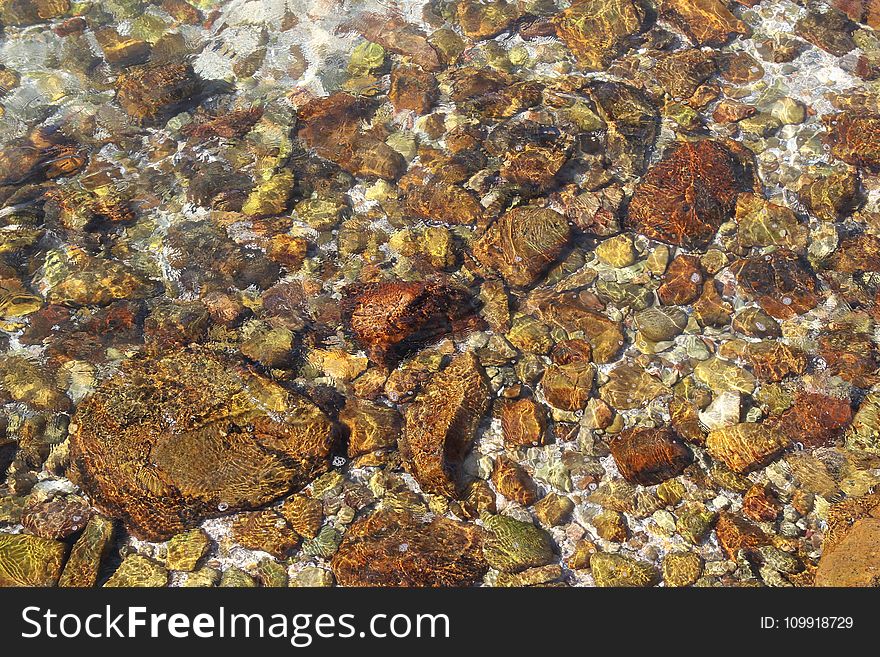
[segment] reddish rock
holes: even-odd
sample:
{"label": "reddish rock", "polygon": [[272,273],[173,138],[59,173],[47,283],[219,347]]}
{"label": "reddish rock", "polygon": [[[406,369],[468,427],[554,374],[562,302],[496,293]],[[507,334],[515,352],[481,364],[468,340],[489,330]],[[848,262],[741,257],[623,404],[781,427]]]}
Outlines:
{"label": "reddish rock", "polygon": [[489,568],[482,553],[483,533],[478,526],[437,517],[430,523],[423,523],[411,515],[398,512],[378,511],[355,522],[346,533],[343,541],[331,562],[331,567],[338,582],[344,586],[421,587],[449,587],[470,586],[480,581]]}
{"label": "reddish rock", "polygon": [[442,283],[391,281],[353,285],[345,290],[342,303],[344,319],[349,330],[368,352],[371,359],[378,364],[390,366],[407,353],[460,327],[459,323],[471,315],[474,307],[469,295],[461,290]]}
{"label": "reddish rock", "polygon": [[778,382],[789,376],[802,374],[806,371],[807,361],[806,354],[801,350],[776,340],[767,340],[749,344],[745,355],[750,364],[757,379],[761,381]]}
{"label": "reddish rock", "polygon": [[660,15],[680,28],[694,41],[700,45],[719,45],[725,43],[733,34],[748,34],[748,26],[734,15],[722,0],[660,0],[659,5]]}
{"label": "reddish rock", "polygon": [[637,230],[650,238],[692,249],[704,249],[711,243],[720,224],[732,216],[738,194],[749,189],[751,183],[738,160],[727,147],[716,141],[704,140],[693,143],[681,143],[665,154],[662,160],[650,169],[636,188],[628,209],[629,221]]}
{"label": "reddish rock", "polygon": [[741,550],[752,552],[770,542],[766,534],[758,527],[744,518],[728,512],[722,512],[718,517],[715,528],[720,545],[731,560],[736,560],[737,552]]}
{"label": "reddish rock", "polygon": [[817,306],[819,302],[817,282],[813,273],[805,263],[794,253],[786,249],[780,249],[770,254],[754,256],[736,261],[731,266],[731,270],[736,276],[738,285],[749,295],[769,314],[777,319],[788,319],[805,312]]}
{"label": "reddish rock", "polygon": [[520,504],[528,506],[534,503],[538,497],[537,486],[534,481],[521,465],[506,456],[500,456],[495,462],[492,474],[492,481],[498,491],[507,498]]}
{"label": "reddish rock", "polygon": [[515,400],[500,400],[500,415],[503,437],[506,445],[513,447],[529,447],[544,444],[547,438],[546,424],[547,424],[545,409],[532,398],[522,398]]}
{"label": "reddish rock", "polygon": [[434,375],[406,411],[404,433],[399,442],[402,457],[406,466],[426,492],[456,497],[461,489],[460,471],[463,460],[472,445],[476,431],[488,407],[491,390],[485,374],[473,353],[463,353],[455,358],[445,369]]}
{"label": "reddish rock", "polygon": [[657,291],[660,301],[665,305],[682,305],[691,303],[698,298],[702,289],[704,277],[698,256],[680,255],[672,260],[663,276],[663,281]]}
{"label": "reddish rock", "polygon": [[880,169],[880,115],[868,114],[858,114],[851,112],[845,112],[823,118],[828,132],[827,140],[830,145],[832,155],[848,163],[873,169]]}
{"label": "reddish rock", "polygon": [[669,429],[634,428],[623,431],[611,441],[610,447],[611,453],[622,475],[627,481],[647,486],[654,485],[681,474],[694,458],[689,449],[681,443],[675,433]]}
{"label": "reddish rock", "polygon": [[389,97],[396,111],[411,110],[418,114],[426,114],[437,99],[438,91],[436,79],[434,75],[415,66],[398,65],[391,71],[391,85],[389,93]]}
{"label": "reddish rock", "polygon": [[799,442],[808,447],[821,447],[829,444],[849,426],[853,416],[852,408],[849,401],[836,398],[817,393],[805,393],[798,395],[793,405],[780,416],[773,421],[775,428],[794,442]]}
{"label": "reddish rock", "polygon": [[743,512],[750,518],[758,522],[771,522],[775,521],[781,510],[781,505],[775,494],[766,485],[754,484],[743,497]]}
{"label": "reddish rock", "polygon": [[872,517],[858,520],[832,550],[823,552],[815,578],[815,585],[822,587],[880,587],[880,518]]}

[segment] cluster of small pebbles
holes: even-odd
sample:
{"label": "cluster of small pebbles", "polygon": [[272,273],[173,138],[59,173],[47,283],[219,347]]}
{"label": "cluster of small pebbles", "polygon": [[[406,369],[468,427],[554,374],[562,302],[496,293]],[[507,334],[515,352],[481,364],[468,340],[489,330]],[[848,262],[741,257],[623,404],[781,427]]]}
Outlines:
{"label": "cluster of small pebbles", "polygon": [[871,0],[422,0],[0,0],[0,586],[877,586],[880,582],[880,336],[880,38],[880,5]]}

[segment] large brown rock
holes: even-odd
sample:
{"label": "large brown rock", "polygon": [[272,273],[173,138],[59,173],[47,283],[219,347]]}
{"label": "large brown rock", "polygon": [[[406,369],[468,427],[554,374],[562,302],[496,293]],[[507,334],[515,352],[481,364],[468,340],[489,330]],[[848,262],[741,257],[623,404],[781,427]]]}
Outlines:
{"label": "large brown rock", "polygon": [[870,517],[857,520],[833,550],[823,552],[816,575],[815,585],[822,587],[880,587],[880,518]]}
{"label": "large brown rock", "polygon": [[494,222],[473,245],[473,254],[482,265],[498,271],[508,284],[517,287],[528,287],[536,283],[545,272],[560,256],[571,238],[571,228],[563,215],[551,209],[527,206],[512,209]]}
{"label": "large brown rock", "polygon": [[732,264],[730,269],[736,276],[738,285],[761,306],[764,311],[777,319],[789,319],[815,307],[819,304],[818,284],[812,270],[797,255],[786,249],[780,249],[766,255],[758,255],[736,261]]}
{"label": "large brown rock", "polygon": [[627,481],[648,486],[658,484],[682,473],[693,460],[691,452],[677,437],[674,432],[668,429],[635,428],[624,431],[610,443],[610,450],[621,473]]}
{"label": "large brown rock", "polygon": [[636,188],[628,209],[629,220],[636,229],[650,238],[691,249],[705,249],[712,241],[720,225],[733,216],[738,194],[749,189],[749,176],[735,155],[724,144],[711,140],[704,140],[693,143],[683,143],[666,153],[661,161],[650,169]]}
{"label": "large brown rock", "polygon": [[590,69],[603,70],[615,58],[624,52],[634,41],[633,36],[642,30],[646,15],[643,6],[631,0],[579,0],[553,19],[559,37],[572,51],[580,64]]}
{"label": "large brown rock", "polygon": [[468,586],[480,581],[488,569],[482,550],[483,536],[480,527],[439,517],[425,524],[411,515],[398,512],[378,511],[355,522],[348,531],[331,563],[332,570],[338,582],[344,586],[421,587],[453,587]]}
{"label": "large brown rock", "polygon": [[472,353],[463,353],[455,358],[445,369],[433,376],[422,392],[406,410],[404,434],[398,443],[406,466],[426,492],[454,497],[461,491],[460,470],[462,462],[474,439],[476,430],[488,408],[491,389],[488,380],[477,359]]}
{"label": "large brown rock", "polygon": [[329,468],[329,455],[335,439],[334,426],[317,406],[225,357],[200,349],[175,350],[155,359],[142,357],[130,361],[79,407],[71,423],[71,459],[76,477],[95,505],[111,516],[122,519],[134,535],[150,540],[164,540],[206,518],[259,507],[291,491],[298,490]]}

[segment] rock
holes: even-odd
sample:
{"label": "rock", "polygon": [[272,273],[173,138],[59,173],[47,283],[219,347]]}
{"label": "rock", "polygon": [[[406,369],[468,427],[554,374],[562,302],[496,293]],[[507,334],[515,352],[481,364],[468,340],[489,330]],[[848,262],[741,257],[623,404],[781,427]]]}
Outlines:
{"label": "rock", "polygon": [[733,329],[750,337],[759,338],[778,338],[782,336],[780,325],[776,320],[757,308],[746,308],[739,312],[734,318],[732,324]]}
{"label": "rock", "polygon": [[95,37],[103,53],[105,60],[111,64],[126,67],[145,63],[149,57],[151,49],[149,44],[141,39],[122,37],[113,27],[104,27],[94,31]]}
{"label": "rock", "polygon": [[597,245],[595,251],[596,255],[600,261],[612,267],[619,268],[627,267],[631,265],[636,261],[637,257],[633,244],[631,236],[627,235],[619,235],[604,241]]}
{"label": "rock", "polygon": [[663,282],[656,291],[662,304],[671,306],[689,304],[698,298],[702,289],[704,277],[699,260],[696,256],[678,255],[672,260],[663,277]]}
{"label": "rock", "polygon": [[199,348],[172,351],[156,359],[141,357],[125,363],[121,374],[109,379],[78,408],[71,424],[71,460],[81,485],[96,505],[112,517],[120,517],[135,535],[161,541],[199,523],[202,519],[257,507],[305,485],[329,468],[329,454],[335,438],[332,424],[315,405],[230,360]]}
{"label": "rock", "polygon": [[23,27],[46,22],[64,16],[71,8],[69,0],[7,0],[0,5],[0,19],[6,25]]}
{"label": "rock", "polygon": [[854,237],[841,239],[837,249],[828,262],[834,271],[846,274],[858,274],[862,272],[880,272],[880,238],[873,235],[863,234]]}
{"label": "rock", "polygon": [[866,24],[876,30],[880,28],[880,5],[874,0],[823,0],[824,4],[830,5],[844,13],[851,20]]}
{"label": "rock", "polygon": [[530,523],[517,520],[508,516],[492,515],[483,517],[483,523],[490,533],[483,546],[483,552],[486,560],[493,568],[506,573],[518,573],[530,568],[543,566],[552,562],[554,558],[551,539],[549,534]]}
{"label": "rock", "polygon": [[627,50],[633,44],[635,35],[642,31],[646,16],[644,8],[631,0],[578,0],[567,9],[555,16],[553,20],[558,36],[574,54],[579,64],[589,70],[603,70],[617,57]]}
{"label": "rock", "polygon": [[769,486],[765,485],[754,484],[743,497],[743,513],[751,519],[757,522],[775,522],[781,510],[782,506],[778,499]]}
{"label": "rock", "polygon": [[387,50],[406,56],[414,63],[426,70],[435,71],[442,68],[440,56],[422,31],[416,26],[406,22],[402,16],[398,15],[389,16],[387,12],[380,14],[363,13],[359,15],[357,19],[350,24],[344,24],[339,27],[339,31],[354,30],[370,41],[379,44]]}
{"label": "rock", "polygon": [[560,256],[571,238],[571,227],[562,215],[550,209],[526,206],[512,209],[494,222],[472,246],[474,256],[486,267],[498,271],[508,284],[517,287],[529,287],[538,281],[543,274]]}
{"label": "rock", "polygon": [[716,520],[716,514],[701,504],[687,505],[678,512],[676,522],[676,529],[679,534],[691,543],[697,545],[703,542],[710,532]]}
{"label": "rock", "polygon": [[715,396],[713,400],[705,410],[699,412],[699,420],[706,427],[711,430],[732,426],[740,422],[741,408],[741,393],[736,391],[726,391]]}
{"label": "rock", "polygon": [[510,447],[529,447],[545,444],[548,438],[546,427],[547,422],[545,410],[533,398],[522,398],[514,400],[499,400],[500,407],[499,411],[503,437],[506,445]]}
{"label": "rock", "polygon": [[574,510],[574,504],[570,498],[551,492],[535,504],[534,509],[536,517],[541,524],[548,527],[558,526],[566,523]]}
{"label": "rock", "polygon": [[660,55],[652,71],[657,82],[669,96],[676,100],[688,100],[693,96],[699,87],[717,71],[715,56],[698,49],[689,49]]}
{"label": "rock", "polygon": [[65,543],[32,535],[0,533],[0,587],[50,587],[56,584],[62,572],[62,568],[68,549]]}
{"label": "rock", "polygon": [[252,577],[237,567],[230,567],[222,573],[218,586],[223,587],[249,588],[258,586]]}
{"label": "rock", "polygon": [[720,545],[730,560],[737,560],[737,553],[741,550],[751,552],[767,544],[769,539],[760,528],[741,517],[727,512],[722,512],[718,518],[715,528]]}
{"label": "rock", "polygon": [[43,538],[54,539],[64,539],[82,530],[88,522],[93,512],[88,503],[81,497],[74,495],[69,495],[46,500],[42,500],[36,497],[29,498],[22,509],[21,524],[32,533]]}
{"label": "rock", "polygon": [[621,554],[613,554],[599,552],[591,556],[590,563],[590,568],[597,587],[651,587],[660,581],[660,574],[657,568],[650,563],[632,558]]}
{"label": "rock", "polygon": [[616,367],[608,373],[608,382],[599,388],[599,396],[613,408],[619,410],[626,410],[638,408],[658,397],[666,395],[671,392],[662,382],[634,363],[625,363]]}
{"label": "rock", "polygon": [[320,156],[335,163],[353,175],[374,179],[397,180],[408,167],[403,156],[372,134],[362,131],[362,122],[367,121],[372,113],[371,103],[366,99],[339,92],[327,97],[312,99],[299,109],[299,137]]}
{"label": "rock", "polygon": [[170,349],[176,346],[182,346],[202,340],[206,335],[210,321],[210,317],[204,304],[198,301],[178,301],[163,301],[152,308],[149,314],[144,320],[144,340],[161,349]]}
{"label": "rock", "polygon": [[806,247],[809,231],[808,226],[800,224],[794,212],[788,208],[767,201],[756,195],[748,193],[738,195],[735,215],[738,226],[737,238],[742,248],[760,247],[776,245],[796,251],[803,251]]}
{"label": "rock", "polygon": [[628,530],[625,517],[620,512],[609,510],[604,510],[593,517],[591,521],[596,530],[597,535],[603,540],[622,543],[626,541],[628,536]]}
{"label": "rock", "polygon": [[842,57],[857,47],[851,33],[857,28],[843,13],[834,9],[828,9],[823,12],[812,10],[798,20],[795,26],[795,34],[837,57]]}
{"label": "rock", "polygon": [[416,185],[406,190],[405,207],[411,213],[427,221],[440,222],[456,225],[472,225],[478,223],[483,216],[483,208],[477,198],[469,191],[455,184],[436,179],[432,179],[422,184]]}
{"label": "rock", "polygon": [[853,417],[851,426],[846,436],[846,446],[851,449],[861,450],[880,455],[880,395],[877,391],[872,389],[862,401]]}
{"label": "rock", "polygon": [[190,64],[170,63],[156,65],[150,64],[126,69],[116,80],[116,102],[131,118],[140,123],[150,124],[171,116],[194,97],[201,83]]}
{"label": "rock", "polygon": [[328,587],[333,586],[334,580],[332,572],[320,567],[312,566],[307,566],[297,573],[294,576],[290,581],[290,586],[299,587]]}
{"label": "rock", "polygon": [[768,255],[758,255],[736,261],[729,268],[736,276],[738,285],[749,295],[756,300],[763,310],[777,319],[788,319],[805,312],[817,306],[819,302],[817,283],[812,271],[793,253],[786,249],[779,249]]}
{"label": "rock", "polygon": [[570,335],[582,332],[592,347],[592,358],[597,363],[608,363],[614,360],[624,343],[624,337],[621,323],[590,309],[580,296],[574,293],[553,295],[545,299],[537,299],[523,310],[530,312],[536,312],[540,319],[549,325],[561,328]]}
{"label": "rock", "polygon": [[680,442],[675,434],[669,429],[634,428],[625,430],[610,442],[610,449],[619,470],[627,481],[648,486],[654,485],[681,474],[694,458],[689,449]]}
{"label": "rock", "polygon": [[767,425],[755,423],[742,423],[710,431],[706,443],[707,449],[712,457],[721,460],[732,470],[738,473],[745,473],[766,465],[778,456],[780,452],[790,444],[790,439]]}
{"label": "rock", "polygon": [[733,212],[739,192],[748,190],[750,184],[749,177],[736,157],[720,141],[704,140],[695,143],[683,142],[665,154],[662,160],[651,168],[636,188],[628,208],[629,221],[640,232],[653,239],[692,249],[704,250],[711,243],[719,227]]}
{"label": "rock", "polygon": [[749,344],[745,355],[752,368],[756,378],[763,382],[779,382],[789,376],[803,374],[807,367],[807,355],[799,349],[776,340],[766,340]]}
{"label": "rock", "polygon": [[303,541],[302,553],[307,556],[317,557],[327,560],[331,559],[338,549],[342,540],[342,533],[337,529],[330,525],[324,525],[314,538]]}
{"label": "rock", "polygon": [[98,515],[94,515],[90,519],[82,533],[73,546],[58,583],[62,587],[93,587],[96,583],[104,560],[111,548],[114,530],[113,521]]}
{"label": "rock", "polygon": [[462,462],[474,439],[476,430],[488,408],[490,389],[486,376],[473,354],[465,353],[456,357],[446,368],[432,377],[413,403],[406,409],[404,432],[400,439],[400,451],[405,463],[424,491],[454,497],[460,490],[459,474]]}
{"label": "rock", "polygon": [[436,100],[438,95],[437,83],[434,75],[415,66],[403,66],[399,65],[392,68],[391,79],[391,87],[389,91],[389,97],[396,111],[410,110],[418,114],[425,114],[429,111]]}
{"label": "rock", "polygon": [[529,506],[537,500],[538,496],[537,486],[534,481],[521,465],[506,456],[501,456],[496,459],[492,473],[492,481],[497,489],[503,496],[524,506]]}
{"label": "rock", "polygon": [[294,174],[289,171],[279,171],[267,177],[256,185],[250,193],[242,206],[241,211],[251,217],[267,217],[282,214],[287,210],[294,186]]}
{"label": "rock", "polygon": [[523,14],[517,2],[507,2],[507,0],[490,0],[486,2],[461,2],[457,4],[456,17],[466,37],[478,41],[493,38],[510,29],[516,20]]}
{"label": "rock", "polygon": [[[853,211],[859,203],[860,186],[859,177],[856,171],[851,168],[844,171],[832,171],[825,174],[806,174],[799,179],[799,198],[813,215],[824,221],[834,222],[841,219]],[[834,138],[832,148],[844,148],[838,140]]]}
{"label": "rock", "polygon": [[685,587],[693,585],[701,577],[703,570],[703,560],[698,554],[687,552],[670,552],[663,560],[662,569],[664,584],[669,587]]}
{"label": "rock", "polygon": [[168,543],[167,549],[166,566],[169,570],[184,571],[189,572],[195,570],[198,563],[209,551],[211,544],[211,539],[203,529],[193,529],[173,537]]}
{"label": "rock", "polygon": [[47,252],[42,276],[37,282],[48,302],[70,306],[93,305],[107,305],[116,300],[125,299],[130,300],[148,298],[157,291],[157,286],[140,273],[119,261],[92,256],[76,246],[68,246]]}
{"label": "rock", "polygon": [[595,377],[596,367],[590,361],[576,361],[562,364],[552,364],[545,369],[541,382],[541,387],[546,401],[554,407],[570,411],[582,410],[586,405],[592,394],[593,382]]}
{"label": "rock", "polygon": [[264,558],[257,563],[255,574],[263,587],[271,587],[275,588],[288,586],[288,575],[286,567],[270,558]]}
{"label": "rock", "polygon": [[825,587],[833,586],[838,587],[876,587],[880,581],[880,518],[870,517],[857,520],[838,543],[831,549],[826,548],[823,552],[816,575],[815,585]]}
{"label": "rock", "polygon": [[402,418],[395,409],[365,400],[349,398],[345,406],[339,413],[339,421],[349,429],[348,450],[349,459],[379,450],[392,448],[396,447],[402,424]]}
{"label": "rock", "polygon": [[425,524],[410,515],[398,512],[377,511],[358,521],[350,527],[331,564],[334,576],[342,586],[420,587],[451,587],[470,586],[480,581],[488,569],[482,553],[483,540],[482,531],[476,526],[439,517]]}
{"label": "rock", "polygon": [[769,420],[774,429],[794,442],[802,443],[805,447],[823,447],[829,444],[844,433],[853,419],[853,413],[849,401],[817,393],[801,392],[797,397],[793,405],[781,415]]}
{"label": "rock", "polygon": [[323,524],[324,514],[323,505],[320,499],[311,498],[300,494],[296,494],[287,499],[279,509],[279,513],[284,517],[295,532],[307,538],[315,538]]}
{"label": "rock", "polygon": [[285,559],[300,543],[300,537],[289,524],[283,515],[272,509],[264,509],[257,511],[243,513],[235,516],[231,529],[231,534],[236,543],[249,549],[265,551],[279,559]]}
{"label": "rock", "polygon": [[120,587],[124,588],[135,587],[153,588],[167,586],[169,574],[163,567],[154,561],[139,554],[129,554],[122,562],[117,569],[105,583],[104,587],[111,588]]}
{"label": "rock", "polygon": [[349,330],[367,350],[372,360],[381,365],[391,365],[404,355],[454,330],[456,324],[463,321],[472,314],[473,305],[467,293],[461,290],[442,283],[391,281],[379,283],[356,284],[346,288],[342,302],[343,316]]}
{"label": "rock", "polygon": [[614,82],[593,82],[589,88],[589,94],[595,103],[598,115],[606,125],[605,146],[605,157],[611,164],[611,170],[620,175],[624,179],[630,179],[643,173],[648,162],[659,132],[660,115],[657,109],[643,92],[631,86]]}
{"label": "rock", "polygon": [[748,33],[748,26],[738,19],[721,0],[660,0],[659,5],[660,15],[677,26],[699,45],[720,45],[728,41],[731,35]]}
{"label": "rock", "polygon": [[701,296],[693,305],[693,316],[700,325],[721,328],[729,324],[732,313],[732,308],[722,297],[718,290],[715,279],[709,279],[703,287]]}
{"label": "rock", "polygon": [[660,342],[672,340],[683,332],[687,324],[688,316],[683,310],[671,307],[651,307],[634,314],[635,325],[645,338],[653,342]]}
{"label": "rock", "polygon": [[857,114],[850,111],[824,117],[824,121],[828,130],[828,141],[831,146],[832,155],[850,164],[875,170],[880,168],[880,147],[877,142],[877,136],[880,132],[880,115],[868,114]]}

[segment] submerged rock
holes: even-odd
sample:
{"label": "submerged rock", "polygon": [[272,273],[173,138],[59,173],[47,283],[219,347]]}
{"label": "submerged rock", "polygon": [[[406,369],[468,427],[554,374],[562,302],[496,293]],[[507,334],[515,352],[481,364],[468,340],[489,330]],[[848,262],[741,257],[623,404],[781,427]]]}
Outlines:
{"label": "submerged rock", "polygon": [[559,38],[570,48],[581,65],[592,70],[602,70],[615,58],[624,52],[633,41],[632,37],[642,30],[646,16],[644,8],[638,3],[631,0],[578,0],[567,9],[555,16],[553,20]]}
{"label": "submerged rock", "polygon": [[635,428],[623,431],[610,442],[611,453],[621,473],[627,481],[648,486],[658,484],[682,473],[693,460],[691,452],[670,429]]}
{"label": "submerged rock", "polygon": [[482,552],[483,532],[476,526],[442,518],[425,523],[408,514],[399,512],[377,511],[357,521],[350,527],[330,564],[334,575],[342,586],[420,587],[453,587],[470,586],[481,580],[488,568]]}
{"label": "submerged rock", "polygon": [[488,408],[490,391],[487,377],[473,354],[465,353],[458,356],[442,371],[434,375],[406,411],[404,432],[400,440],[401,454],[407,467],[425,491],[452,497],[457,496],[461,489],[460,471],[462,462],[474,439],[476,430]]}
{"label": "submerged rock", "polygon": [[101,567],[111,547],[114,531],[113,521],[95,514],[89,521],[82,533],[73,546],[59,581],[59,587],[91,587],[95,585],[98,579]]}
{"label": "submerged rock", "polygon": [[483,548],[486,561],[494,568],[505,573],[517,573],[527,569],[546,565],[554,561],[553,548],[550,536],[547,532],[535,526],[530,522],[524,522],[505,515],[488,515],[483,518],[484,525],[491,533],[485,542]]}
{"label": "submerged rock", "polygon": [[71,460],[82,486],[94,503],[111,516],[121,518],[135,535],[160,541],[199,523],[202,519],[260,506],[306,484],[328,469],[334,434],[333,425],[316,406],[227,358],[195,348],[170,352],[156,359],[140,358],[127,362],[121,373],[108,380],[78,408],[71,425]]}
{"label": "submerged rock", "polygon": [[0,533],[0,587],[50,587],[57,583],[62,571],[62,567],[69,547],[62,542],[30,535]]}

